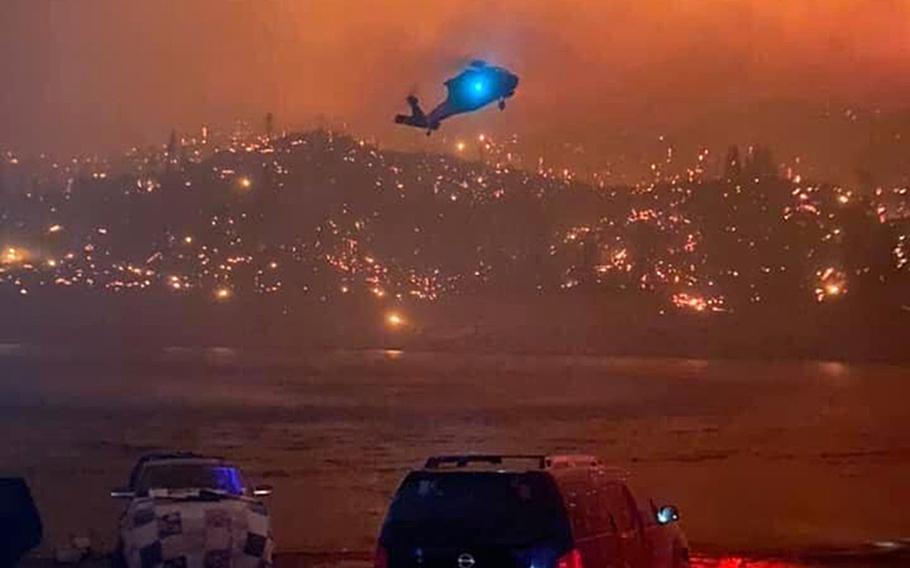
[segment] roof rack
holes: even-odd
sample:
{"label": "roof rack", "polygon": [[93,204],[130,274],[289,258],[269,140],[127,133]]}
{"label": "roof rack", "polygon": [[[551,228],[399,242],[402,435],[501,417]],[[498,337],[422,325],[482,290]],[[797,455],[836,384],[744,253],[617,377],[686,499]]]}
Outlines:
{"label": "roof rack", "polygon": [[428,458],[425,464],[425,469],[441,469],[445,467],[452,467],[463,468],[474,463],[482,463],[492,465],[500,465],[506,460],[528,460],[536,462],[536,467],[542,469],[545,467],[546,456],[542,455],[516,454],[469,454],[467,455],[454,455],[436,456]]}
{"label": "roof rack", "polygon": [[599,459],[593,456],[587,455],[557,455],[553,456],[549,456],[545,458],[545,467],[548,469],[558,469],[578,467],[594,467],[602,465]]}
{"label": "roof rack", "polygon": [[579,467],[594,467],[603,465],[596,457],[587,455],[555,455],[551,456],[532,454],[468,454],[464,455],[454,455],[436,456],[428,458],[425,464],[424,469],[441,469],[446,467],[463,468],[473,464],[501,465],[505,460],[519,460],[534,461],[537,469],[561,469]]}
{"label": "roof rack", "polygon": [[222,462],[229,461],[220,456],[206,455],[188,451],[160,451],[143,454],[137,461],[138,464],[144,464],[155,461],[193,459],[220,461]]}

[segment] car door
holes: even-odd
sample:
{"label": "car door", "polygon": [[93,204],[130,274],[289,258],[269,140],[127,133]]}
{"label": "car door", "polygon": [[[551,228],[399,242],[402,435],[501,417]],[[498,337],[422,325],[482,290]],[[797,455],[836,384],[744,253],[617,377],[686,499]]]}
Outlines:
{"label": "car door", "polygon": [[623,568],[639,568],[645,565],[646,558],[644,554],[642,536],[642,528],[635,504],[628,489],[621,481],[610,481],[605,484],[605,497],[611,514],[615,522],[620,561],[619,565]]}
{"label": "car door", "polygon": [[620,566],[613,563],[605,552],[604,539],[607,535],[603,534],[602,525],[597,522],[600,506],[595,489],[585,470],[562,474],[558,482],[568,513],[572,528],[574,546],[581,554],[584,566],[596,568],[614,568]]}
{"label": "car door", "polygon": [[564,479],[559,483],[571,525],[574,545],[581,555],[584,566],[597,566],[596,548],[592,539],[589,515],[584,494],[586,490],[578,478],[569,480]]}
{"label": "car door", "polygon": [[592,495],[591,500],[592,508],[590,516],[596,543],[598,563],[595,565],[610,568],[623,568],[622,552],[620,548],[616,522],[610,509],[609,495],[602,481],[597,474],[592,479]]}

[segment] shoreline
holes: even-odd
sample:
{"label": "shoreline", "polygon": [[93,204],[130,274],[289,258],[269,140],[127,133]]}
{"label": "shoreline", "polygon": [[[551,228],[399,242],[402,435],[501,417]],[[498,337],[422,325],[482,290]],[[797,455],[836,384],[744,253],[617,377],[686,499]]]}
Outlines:
{"label": "shoreline", "polygon": [[570,359],[593,362],[597,361],[723,363],[793,363],[863,365],[906,367],[910,362],[910,349],[901,355],[836,356],[828,352],[789,353],[785,352],[760,356],[744,352],[690,353],[668,350],[644,350],[638,351],[600,350],[593,348],[575,349],[555,347],[543,348],[516,345],[506,346],[488,342],[466,343],[451,345],[436,343],[401,343],[352,345],[323,343],[272,346],[240,343],[184,344],[146,343],[139,349],[122,349],[114,353],[100,349],[93,349],[95,342],[90,340],[86,345],[73,342],[19,340],[2,338],[0,342],[0,357],[15,358],[41,357],[51,362],[101,363],[105,360],[120,363],[166,362],[181,363],[204,362],[215,366],[219,363],[255,368],[260,367],[276,368],[304,365],[314,358],[337,356],[361,355],[367,358],[375,357],[391,360],[403,357],[464,356],[480,359],[502,357],[549,360]]}
{"label": "shoreline", "polygon": [[[910,310],[866,309],[854,304],[756,308],[728,313],[687,313],[666,311],[644,301],[624,302],[585,297],[507,298],[493,296],[461,297],[430,303],[408,302],[385,305],[346,304],[330,306],[306,304],[285,312],[283,306],[251,301],[213,306],[192,298],[160,298],[149,300],[127,296],[103,299],[83,294],[64,294],[57,292],[41,303],[0,300],[0,309],[7,316],[0,326],[0,342],[67,350],[76,357],[92,352],[133,354],[136,350],[218,348],[271,353],[282,357],[288,353],[338,351],[399,350],[445,354],[484,354],[754,361],[830,361],[860,363],[910,363],[904,339],[910,324]],[[390,327],[384,319],[391,309],[406,323]]]}

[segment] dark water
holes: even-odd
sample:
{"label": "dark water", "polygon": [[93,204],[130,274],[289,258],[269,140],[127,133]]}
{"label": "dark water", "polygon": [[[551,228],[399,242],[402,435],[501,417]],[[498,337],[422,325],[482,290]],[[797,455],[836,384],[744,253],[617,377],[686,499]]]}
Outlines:
{"label": "dark water", "polygon": [[237,352],[225,349],[163,351],[148,355],[51,353],[7,345],[0,355],[0,469],[28,476],[46,519],[48,542],[61,543],[74,534],[91,534],[96,542],[111,542],[120,504],[108,501],[107,490],[122,483],[135,457],[151,449],[188,449],[233,457],[257,480],[276,486],[270,503],[277,542],[285,550],[369,551],[388,499],[402,475],[430,454],[475,451],[594,453],[627,470],[642,493],[679,505],[690,541],[703,550],[789,551],[889,542],[910,536],[910,434],[906,399],[908,368],[827,363],[767,363],[558,357],[473,356],[382,351],[287,355]]}

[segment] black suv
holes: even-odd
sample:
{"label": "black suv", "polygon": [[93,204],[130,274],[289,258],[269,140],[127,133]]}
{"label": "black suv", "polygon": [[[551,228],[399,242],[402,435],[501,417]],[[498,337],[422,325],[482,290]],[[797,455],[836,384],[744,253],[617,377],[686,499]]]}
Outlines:
{"label": "black suv", "polygon": [[[408,474],[397,491],[381,530],[375,560],[375,568],[482,568],[683,567],[688,566],[688,546],[677,524],[678,514],[673,506],[657,508],[651,501],[642,510],[627,487],[623,475],[588,456],[466,455],[431,457],[423,469]],[[521,461],[530,467],[507,468],[505,463]]]}

